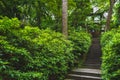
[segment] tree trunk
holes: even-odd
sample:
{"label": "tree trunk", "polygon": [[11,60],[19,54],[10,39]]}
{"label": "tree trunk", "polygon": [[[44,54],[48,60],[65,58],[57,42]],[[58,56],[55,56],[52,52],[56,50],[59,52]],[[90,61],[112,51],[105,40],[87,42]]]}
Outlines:
{"label": "tree trunk", "polygon": [[62,0],[62,32],[66,39],[68,38],[68,31],[67,18],[68,14],[67,13],[67,0]]}
{"label": "tree trunk", "polygon": [[114,3],[115,3],[115,0],[110,0],[110,7],[108,13],[106,24],[106,29],[104,30],[109,30],[110,28],[110,23],[112,16]]}

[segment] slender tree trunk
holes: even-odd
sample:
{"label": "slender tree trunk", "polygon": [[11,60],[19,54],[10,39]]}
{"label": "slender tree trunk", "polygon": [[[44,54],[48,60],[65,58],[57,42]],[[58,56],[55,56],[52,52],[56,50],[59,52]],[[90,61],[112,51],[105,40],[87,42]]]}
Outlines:
{"label": "slender tree trunk", "polygon": [[115,3],[115,0],[109,0],[110,2],[110,7],[108,13],[106,25],[106,29],[104,30],[109,30],[110,28],[110,23],[112,16],[114,3]]}
{"label": "slender tree trunk", "polygon": [[68,31],[67,18],[68,14],[67,13],[67,0],[62,0],[62,32],[66,39],[68,38]]}

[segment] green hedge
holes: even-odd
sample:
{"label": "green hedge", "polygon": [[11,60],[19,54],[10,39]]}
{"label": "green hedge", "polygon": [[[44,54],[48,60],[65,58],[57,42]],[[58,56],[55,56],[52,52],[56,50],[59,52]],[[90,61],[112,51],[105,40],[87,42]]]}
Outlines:
{"label": "green hedge", "polygon": [[[64,79],[64,75],[74,66],[75,61],[77,61],[76,57],[80,55],[77,54],[83,54],[87,52],[90,44],[90,35],[87,35],[89,34],[83,32],[79,33],[76,32],[72,33],[71,34],[70,40],[65,40],[62,34],[57,32],[55,32],[49,29],[41,30],[39,28],[35,27],[26,26],[21,28],[20,25],[20,21],[16,18],[8,19],[10,18],[2,18],[4,19],[0,19],[0,79],[5,80],[62,80]],[[74,40],[77,40],[77,42],[74,42]],[[73,37],[77,36],[76,37],[76,38]],[[74,51],[74,55],[73,53]]]}
{"label": "green hedge", "polygon": [[88,52],[89,48],[91,45],[91,38],[92,36],[88,33],[84,31],[71,31],[69,36],[69,40],[71,40],[74,45],[73,48],[74,46],[73,52],[75,56],[75,62],[78,63],[79,63],[79,61],[84,59]]}
{"label": "green hedge", "polygon": [[120,78],[120,27],[119,29],[115,30],[117,29],[114,29],[108,32],[104,33],[102,37],[101,38],[102,54],[103,52],[102,59],[102,67],[101,65],[102,72],[102,76],[103,80],[119,80]]}
{"label": "green hedge", "polygon": [[2,79],[13,80],[54,80],[52,79],[58,80],[62,80],[64,76],[62,76],[66,73],[70,66],[72,66],[74,57],[73,53],[72,55],[73,46],[69,40],[65,40],[62,35],[62,34],[55,32],[49,29],[43,30],[38,29],[38,28],[26,26],[24,29],[20,28],[20,22],[15,18],[11,19],[5,18],[0,20],[0,33],[1,31],[0,40],[0,76]]}

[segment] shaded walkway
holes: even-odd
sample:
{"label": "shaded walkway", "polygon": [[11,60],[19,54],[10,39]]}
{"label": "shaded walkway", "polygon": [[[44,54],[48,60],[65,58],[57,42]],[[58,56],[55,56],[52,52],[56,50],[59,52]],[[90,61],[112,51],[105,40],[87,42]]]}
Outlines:
{"label": "shaded walkway", "polygon": [[99,38],[94,38],[93,37],[92,44],[89,51],[85,62],[82,68],[80,68],[72,70],[73,71],[69,74],[68,75],[67,79],[64,80],[101,80],[101,74],[100,70],[101,60],[101,50]]}

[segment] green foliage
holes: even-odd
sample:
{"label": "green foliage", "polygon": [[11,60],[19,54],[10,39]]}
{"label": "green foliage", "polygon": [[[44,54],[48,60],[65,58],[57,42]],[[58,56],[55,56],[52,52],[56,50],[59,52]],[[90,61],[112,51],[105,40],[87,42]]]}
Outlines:
{"label": "green foliage", "polygon": [[[20,37],[23,38],[19,40],[21,41],[20,44],[24,43],[23,44],[27,46],[23,46],[32,53],[32,57],[33,55],[34,59],[36,59],[34,63],[32,63],[35,67],[36,65],[36,70],[39,70],[39,67],[43,67],[44,66],[47,70],[48,72],[49,70],[50,75],[55,75],[57,78],[58,76],[57,74],[61,74],[59,76],[65,73],[66,73],[66,70],[70,68],[68,68],[68,63],[71,64],[73,60],[73,56],[74,57],[72,53],[71,54],[72,48],[72,46],[70,42],[63,39],[61,34],[59,33],[54,32],[48,29],[46,30],[37,31],[36,29],[31,29],[30,27],[26,27],[25,30],[28,34],[24,36],[22,37],[24,38]],[[33,36],[29,35],[29,34],[33,33]],[[32,67],[35,68],[32,66],[27,66],[30,67],[32,70]],[[37,35],[37,36],[34,37],[34,35]],[[39,33],[37,34],[37,32],[41,32]],[[24,34],[24,31],[23,32]],[[29,44],[30,43],[32,44]]]}
{"label": "green foliage", "polygon": [[79,57],[85,53],[87,53],[89,47],[91,42],[90,35],[84,32],[70,32],[70,36],[69,39],[71,40],[65,40],[62,34],[51,30],[49,29],[41,30],[37,27],[34,27],[26,26],[23,28],[20,27],[20,21],[16,18],[14,18],[10,19],[6,17],[2,19],[0,19],[0,30],[1,34],[0,35],[0,79],[7,80],[62,80],[64,79],[64,75],[73,67],[75,62],[78,61],[79,61]]}
{"label": "green foliage", "polygon": [[94,24],[92,24],[87,28],[92,31],[92,30],[97,31],[97,32],[101,30],[101,29],[100,25]]}
{"label": "green foliage", "polygon": [[17,18],[8,19],[7,17],[2,18],[4,19],[0,19],[0,34],[4,35],[9,34],[10,30],[13,29],[11,30],[15,29],[14,30],[19,28],[20,22]]}
{"label": "green foliage", "polygon": [[[13,80],[46,80],[46,79],[43,75],[42,73],[38,72],[22,72],[15,70],[12,71],[13,70],[7,71],[6,71],[3,76],[7,76],[2,79]],[[5,75],[5,73],[6,73],[6,74]]]}
{"label": "green foliage", "polygon": [[116,27],[120,26],[120,13],[119,15],[120,11],[120,1],[118,0],[115,5],[114,10],[114,14],[113,19],[115,27]]}
{"label": "green foliage", "polygon": [[115,30],[115,29],[105,33],[105,35],[104,33],[101,39],[102,51],[103,52],[102,59],[102,67],[101,65],[102,71],[103,76],[102,74],[102,76],[104,80],[119,80],[120,78],[120,53],[119,55],[120,51],[120,35],[119,31],[120,33],[120,28],[117,29],[119,30]]}
{"label": "green foliage", "polygon": [[0,25],[0,31],[3,31],[0,37],[0,66],[0,75],[2,79],[13,80],[13,79],[16,80],[16,79],[21,80],[49,80],[63,80],[65,72],[66,74],[67,72],[67,70],[70,69],[70,68],[74,62],[74,56],[72,53],[73,48],[73,44],[71,44],[71,41],[67,40],[64,39],[62,35],[62,34],[55,32],[49,29],[43,30],[38,29],[40,28],[31,27],[27,26],[23,29],[19,27],[19,22],[16,18],[10,19],[6,18],[0,20],[1,24]]}
{"label": "green foliage", "polygon": [[0,15],[3,16],[8,16],[10,18],[17,16],[19,19],[20,17],[20,13],[21,13],[19,9],[18,10],[18,5],[19,5],[21,1],[13,0],[12,1],[10,0],[9,1],[5,0],[1,0],[0,3],[0,7],[1,7],[0,11]]}
{"label": "green foliage", "polygon": [[101,37],[101,41],[100,42],[102,47],[103,47],[110,42],[110,41],[116,32],[116,30],[114,29],[108,32],[105,32]]}
{"label": "green foliage", "polygon": [[[35,26],[39,26],[39,28],[46,29],[48,27],[52,29],[60,32],[61,31],[62,21],[62,1],[60,0],[48,0],[50,1],[46,0],[19,0],[21,1],[15,0],[11,0],[13,1],[9,0],[9,1],[5,0],[1,0],[0,3],[0,8],[1,6],[0,12],[0,16],[6,16],[10,18],[16,17],[20,19],[21,20],[23,25],[29,24],[30,25]],[[85,26],[86,22],[85,20],[86,18],[92,11],[90,0],[69,0],[68,3],[68,10],[69,22],[68,20],[70,27],[71,25],[77,27],[81,26]]]}
{"label": "green foliage", "polygon": [[[33,62],[33,58],[31,57],[29,52],[23,48],[19,48],[12,45],[7,41],[6,42],[6,38],[2,36],[0,36],[0,51],[1,49],[0,54],[0,75],[3,80],[5,79],[10,80],[22,80],[20,79],[24,80],[28,80],[39,79],[43,80],[42,77],[43,77],[42,72],[36,72],[38,71],[29,72],[32,70],[26,69],[27,65],[29,65],[29,62],[30,64],[32,60]],[[46,80],[45,78],[44,80]]]}
{"label": "green foliage", "polygon": [[[83,26],[81,27],[85,28],[87,21],[86,20],[88,16],[92,11],[92,9],[91,5],[90,0],[73,0],[74,5],[75,5],[73,9],[72,9],[70,13],[72,14],[68,15],[70,26],[77,28],[80,26]],[[68,2],[69,2],[69,1],[68,0]]]}
{"label": "green foliage", "polygon": [[73,52],[75,56],[76,59],[75,59],[77,62],[81,60],[80,59],[82,60],[88,51],[91,44],[91,35],[86,32],[82,31],[71,31],[70,34],[69,38],[72,42],[74,44],[74,48]]}
{"label": "green foliage", "polygon": [[30,70],[26,70],[26,65],[32,61],[32,57],[31,57],[29,52],[24,49],[20,48],[22,49],[19,49],[9,44],[8,41],[4,40],[1,36],[0,39],[1,37],[0,42],[0,51],[1,49],[0,54],[0,66],[1,64],[0,69],[0,74],[1,72],[0,76],[1,76],[3,80],[5,79],[9,80],[13,79],[11,80],[22,80],[20,79],[25,80],[41,79],[42,77],[42,73],[40,72],[27,72]]}

